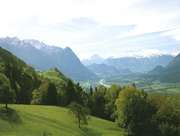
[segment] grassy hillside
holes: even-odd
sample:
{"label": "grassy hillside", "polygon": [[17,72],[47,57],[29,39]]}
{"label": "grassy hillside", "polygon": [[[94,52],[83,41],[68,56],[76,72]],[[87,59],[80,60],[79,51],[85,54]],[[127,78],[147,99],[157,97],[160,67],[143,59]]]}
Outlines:
{"label": "grassy hillside", "polygon": [[53,80],[62,80],[67,81],[68,79],[56,68],[52,69],[50,69],[46,71],[39,72],[39,75],[45,77],[43,78],[47,78]]}
{"label": "grassy hillside", "polygon": [[49,106],[27,105],[10,105],[11,108],[15,109],[17,114],[13,114],[13,115],[9,121],[5,120],[1,114],[0,119],[0,135],[3,136],[123,136],[122,130],[119,129],[116,125],[116,124],[111,122],[100,119],[93,117],[91,117],[89,121],[89,125],[85,126],[83,126],[80,130],[74,120],[70,114],[67,109],[53,106]]}
{"label": "grassy hillside", "polygon": [[46,79],[48,79],[56,85],[57,89],[60,89],[58,88],[62,89],[62,87],[66,84],[69,79],[60,72],[57,68],[52,68],[54,69],[50,69],[46,71],[43,71],[37,73],[43,78]]}

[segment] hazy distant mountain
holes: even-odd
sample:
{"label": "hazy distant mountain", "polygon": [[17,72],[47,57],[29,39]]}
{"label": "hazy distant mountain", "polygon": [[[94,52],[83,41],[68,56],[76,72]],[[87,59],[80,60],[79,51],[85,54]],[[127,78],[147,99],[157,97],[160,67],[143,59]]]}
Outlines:
{"label": "hazy distant mountain", "polygon": [[157,66],[152,70],[147,73],[150,75],[158,75],[165,70],[165,67],[159,65]]}
{"label": "hazy distant mountain", "polygon": [[97,75],[102,78],[106,78],[110,77],[109,78],[113,76],[124,75],[130,74],[131,72],[130,70],[126,69],[120,69],[120,68],[118,69],[112,66],[111,66],[104,64],[92,64],[88,66],[87,67]]}
{"label": "hazy distant mountain", "polygon": [[76,80],[89,80],[93,79],[93,80],[97,78],[97,76],[83,65],[80,61],[79,59],[71,49],[67,47],[68,48],[63,49],[59,47],[51,46],[45,44],[45,43],[37,41],[38,40],[20,40],[16,38],[10,38],[6,37],[8,38],[0,38],[0,46],[8,50],[14,54],[18,57],[22,59],[27,63],[40,70],[46,70],[51,68],[56,67],[61,71],[67,76]]}
{"label": "hazy distant mountain", "polygon": [[95,55],[90,58],[85,60],[82,60],[82,63],[89,67],[90,69],[96,66],[96,67],[98,66],[93,64],[106,64],[106,66],[110,66],[116,69],[121,71],[123,69],[128,69],[133,72],[136,73],[144,73],[148,72],[152,70],[157,66],[162,66],[164,67],[168,65],[170,61],[172,61],[174,57],[171,55],[158,55],[147,57],[128,57],[114,58],[110,58],[104,59],[101,57],[97,55]]}
{"label": "hazy distant mountain", "polygon": [[160,56],[143,57],[141,58],[131,57],[115,58],[110,58],[105,60],[104,62],[107,66],[108,65],[112,66],[118,69],[128,69],[133,72],[136,73],[136,72],[140,73],[144,73],[152,70],[157,66],[159,65],[165,67],[163,66],[167,66],[169,63],[169,62],[173,60],[173,56],[169,55],[162,55]]}
{"label": "hazy distant mountain", "polygon": [[94,55],[92,56],[88,59],[86,59],[82,60],[82,63],[87,66],[93,64],[102,64],[105,59],[101,57],[98,55]]}
{"label": "hazy distant mountain", "polygon": [[180,82],[180,54],[176,56],[167,66],[168,67],[166,67],[162,70],[158,72],[157,77],[159,76],[160,77],[160,81],[165,82],[174,82],[172,83]]}
{"label": "hazy distant mountain", "polygon": [[180,82],[180,54],[176,56],[169,64],[166,68],[165,72],[163,72],[163,76],[161,80],[163,81],[174,82]]}

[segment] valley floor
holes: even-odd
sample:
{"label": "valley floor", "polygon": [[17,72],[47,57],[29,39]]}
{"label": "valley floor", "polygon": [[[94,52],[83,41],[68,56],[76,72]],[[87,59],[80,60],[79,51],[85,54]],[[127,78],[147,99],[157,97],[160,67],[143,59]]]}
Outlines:
{"label": "valley floor", "polygon": [[29,105],[10,105],[8,106],[16,111],[11,115],[9,115],[9,119],[5,118],[0,114],[0,136],[123,136],[123,130],[117,127],[115,123],[97,118],[93,117],[90,118],[89,123],[88,125],[84,126],[83,125],[81,129],[79,129],[76,123],[71,115],[68,111],[67,109],[59,107],[53,106],[49,106]]}

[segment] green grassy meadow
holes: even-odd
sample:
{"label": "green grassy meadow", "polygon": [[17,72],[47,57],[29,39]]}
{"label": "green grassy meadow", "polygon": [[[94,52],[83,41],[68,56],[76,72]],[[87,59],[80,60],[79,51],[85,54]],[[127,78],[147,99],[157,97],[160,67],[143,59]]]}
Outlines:
{"label": "green grassy meadow", "polygon": [[4,116],[0,115],[0,136],[123,136],[123,132],[120,128],[119,129],[115,123],[101,119],[93,117],[90,117],[88,125],[83,125],[81,129],[79,129],[74,119],[71,114],[70,114],[66,108],[63,108],[54,106],[50,106],[28,105],[9,105],[10,108],[15,110],[15,113],[11,115],[8,119],[3,117]]}

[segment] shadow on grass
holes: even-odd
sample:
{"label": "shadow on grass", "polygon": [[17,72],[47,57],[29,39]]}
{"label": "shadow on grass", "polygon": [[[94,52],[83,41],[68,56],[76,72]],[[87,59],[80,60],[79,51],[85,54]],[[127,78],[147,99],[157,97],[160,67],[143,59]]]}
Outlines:
{"label": "shadow on grass", "polygon": [[13,123],[18,124],[22,122],[20,117],[17,112],[13,109],[10,108],[6,109],[5,107],[1,107],[0,110],[0,119],[8,121],[9,123]]}
{"label": "shadow on grass", "polygon": [[48,132],[44,131],[43,132],[42,136],[52,136],[52,134]]}
{"label": "shadow on grass", "polygon": [[102,134],[90,128],[84,127],[81,128],[81,129],[86,135],[87,136],[102,136]]}

